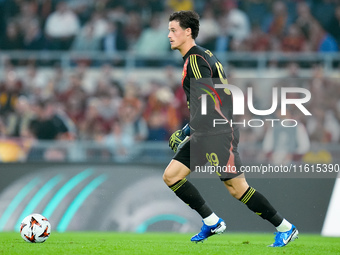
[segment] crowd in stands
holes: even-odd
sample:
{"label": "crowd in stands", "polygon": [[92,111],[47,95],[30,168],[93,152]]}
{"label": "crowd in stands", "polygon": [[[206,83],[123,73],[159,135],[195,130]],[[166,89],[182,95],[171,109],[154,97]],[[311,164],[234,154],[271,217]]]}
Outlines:
{"label": "crowd in stands", "polygon": [[[236,118],[239,123],[244,119],[246,124],[238,124],[241,130],[241,143],[246,147],[252,145],[259,145],[263,154],[250,150],[254,154],[245,156],[249,158],[259,159],[259,155],[265,156],[273,162],[279,163],[284,163],[301,160],[304,155],[306,155],[306,161],[319,163],[318,160],[329,163],[332,158],[329,153],[324,151],[319,156],[312,153],[305,154],[311,151],[322,151],[324,145],[328,145],[332,144],[337,146],[340,142],[340,75],[327,75],[321,65],[314,65],[307,74],[302,74],[300,66],[296,63],[292,62],[287,65],[285,74],[277,78],[270,78],[266,77],[254,79],[252,78],[234,78],[231,72],[228,81],[232,84],[236,84],[241,87],[248,101],[247,88],[252,88],[254,92],[252,97],[252,101],[255,109],[264,110],[270,109],[273,105],[274,95],[273,90],[274,86],[278,92],[278,103],[273,114],[262,116],[254,115],[246,108],[245,114]],[[281,109],[282,103],[282,88],[289,90],[295,88],[300,88],[305,89],[305,92],[290,92],[286,95],[288,99],[301,99],[307,97],[307,90],[311,95],[311,99],[302,104],[309,113],[303,112],[303,109],[294,104],[288,105],[285,115]],[[339,157],[339,149],[332,153],[334,158]],[[259,119],[265,124],[260,128],[252,127],[252,125],[261,126]],[[247,147],[243,150],[247,155]],[[249,120],[255,121],[249,125]],[[294,128],[284,126],[293,126],[296,124]]]}
{"label": "crowd in stands", "polygon": [[[338,51],[340,42],[340,7],[336,1],[329,0],[319,1],[270,1],[262,0],[244,1],[222,0],[170,0],[166,1],[148,0],[143,1],[131,0],[120,1],[106,0],[70,0],[66,1],[52,0],[0,0],[0,50],[59,50],[94,51],[99,50],[112,53],[124,50],[133,51],[139,54],[165,53],[170,50],[167,34],[168,16],[173,10],[194,9],[201,15],[200,34],[196,42],[216,52],[229,51],[246,51],[321,52]],[[123,155],[139,141],[166,141],[173,132],[189,121],[189,113],[186,109],[186,98],[172,66],[164,67],[164,79],[160,80],[150,78],[142,87],[136,79],[116,79],[114,68],[108,64],[101,64],[98,75],[88,88],[86,75],[88,66],[79,62],[72,72],[68,72],[58,65],[51,68],[52,73],[43,76],[35,65],[28,65],[21,74],[17,67],[9,62],[4,67],[0,81],[0,136],[4,137],[46,140],[71,140],[92,141],[113,146],[114,153]],[[328,143],[340,143],[340,83],[335,79],[330,79],[325,76],[321,66],[315,65],[311,77],[301,77],[298,64],[292,63],[287,67],[288,75],[277,81],[279,87],[281,81],[287,78],[301,79],[298,85],[310,90],[313,96],[313,104],[307,105],[314,116],[306,118],[298,111],[294,116],[306,129],[311,142]],[[264,129],[249,129],[244,126],[242,138],[248,142],[261,143],[265,136]],[[256,80],[246,82],[250,86],[256,87]],[[228,69],[230,82],[234,77]]]}
{"label": "crowd in stands", "polygon": [[46,50],[101,51],[113,53],[117,51],[132,51],[138,54],[160,54],[169,51],[167,35],[168,20],[169,14],[173,11],[194,9],[201,15],[201,23],[200,34],[196,42],[215,52],[236,51],[330,52],[338,51],[340,42],[340,6],[338,1],[334,0],[283,0],[279,1],[257,0],[242,1],[232,0],[168,0],[164,1],[152,0],[139,1],[135,0],[43,0],[0,0],[0,50]]}
{"label": "crowd in stands", "polygon": [[[116,78],[115,70],[108,64],[102,66],[95,79],[90,82],[95,85],[87,88],[85,84],[87,79],[87,66],[80,66],[67,74],[61,67],[55,67],[52,73],[43,75],[33,66],[28,66],[23,73],[18,72],[17,68],[11,65],[7,65],[0,80],[0,132],[3,136],[16,137],[33,137],[44,140],[64,139],[93,140],[102,141],[106,139],[123,139],[127,144],[129,139],[136,141],[146,140],[155,141],[167,140],[173,132],[184,125],[189,119],[189,113],[186,109],[186,97],[175,72],[179,71],[170,66],[165,68],[164,79],[158,80],[150,77],[142,82],[134,78],[121,80]],[[254,103],[256,109],[266,109],[270,107],[271,97],[270,91],[272,86],[278,87],[283,86],[303,87],[311,92],[312,98],[307,106],[313,116],[305,116],[296,107],[293,118],[305,125],[312,141],[324,143],[340,142],[340,85],[338,79],[325,76],[322,67],[318,65],[314,67],[311,77],[301,76],[298,64],[292,62],[287,68],[287,76],[272,80],[268,87],[262,87],[262,79],[235,79],[231,70],[228,80],[232,84],[236,84],[242,88],[246,94],[246,86],[253,87],[255,92]],[[264,132],[254,135],[252,127],[250,137],[244,140],[258,142],[263,140]],[[269,103],[263,106],[263,102]]]}
{"label": "crowd in stands", "polygon": [[170,66],[165,69],[164,80],[160,81],[151,78],[142,84],[138,79],[130,78],[117,81],[113,67],[107,64],[102,66],[92,82],[93,86],[86,88],[85,83],[87,79],[87,66],[79,67],[68,73],[60,67],[52,68],[53,72],[48,74],[38,70],[34,65],[26,67],[21,74],[16,66],[7,65],[0,79],[0,133],[2,137],[32,138],[42,140],[71,140],[96,141],[105,143],[113,140],[133,146],[133,142],[145,140],[156,141],[168,140],[170,134],[182,126],[188,119],[189,112],[184,110],[186,106],[185,94],[180,85],[180,80],[175,79],[174,68]]}

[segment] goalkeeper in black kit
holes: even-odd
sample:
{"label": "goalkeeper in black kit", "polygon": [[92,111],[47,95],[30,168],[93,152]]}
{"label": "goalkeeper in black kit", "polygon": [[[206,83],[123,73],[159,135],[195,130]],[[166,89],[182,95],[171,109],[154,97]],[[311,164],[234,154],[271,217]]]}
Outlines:
{"label": "goalkeeper in black kit", "polygon": [[[176,131],[170,138],[169,146],[176,153],[164,172],[163,179],[167,186],[185,203],[200,214],[203,220],[203,225],[200,232],[191,238],[191,242],[201,242],[213,235],[223,233],[226,228],[226,223],[213,212],[199,192],[186,178],[198,166],[204,166],[207,162],[216,167],[223,167],[229,171],[218,171],[217,174],[232,196],[242,202],[252,211],[272,224],[277,230],[274,243],[269,246],[276,247],[284,246],[298,237],[298,230],[278,213],[263,195],[248,185],[244,175],[240,170],[241,162],[238,152],[239,131],[230,124],[233,117],[232,93],[227,89],[215,89],[214,84],[227,84],[227,79],[222,65],[214,55],[208,50],[196,45],[195,40],[199,31],[199,15],[193,11],[180,11],[172,14],[169,19],[169,38],[172,50],[178,50],[183,57],[184,63],[182,78],[182,85],[187,97],[187,101],[190,112],[190,122],[181,130]],[[212,119],[223,119],[227,120],[228,125],[219,125],[213,126]]]}

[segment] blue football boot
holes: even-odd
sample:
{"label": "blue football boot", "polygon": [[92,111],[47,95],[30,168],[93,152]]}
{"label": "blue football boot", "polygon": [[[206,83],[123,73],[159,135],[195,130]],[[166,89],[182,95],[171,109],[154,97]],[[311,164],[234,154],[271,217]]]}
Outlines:
{"label": "blue football boot", "polygon": [[203,221],[203,225],[200,232],[191,238],[191,241],[194,242],[202,242],[209,237],[215,234],[220,234],[224,232],[226,228],[226,225],[224,221],[220,218],[218,222],[214,225],[210,226],[206,225]]}
{"label": "blue football boot", "polygon": [[297,229],[293,224],[292,227],[289,231],[283,232],[277,232],[273,234],[276,234],[274,243],[270,245],[268,246],[270,247],[281,247],[286,246],[289,242],[293,241],[298,238],[298,233],[299,233]]}

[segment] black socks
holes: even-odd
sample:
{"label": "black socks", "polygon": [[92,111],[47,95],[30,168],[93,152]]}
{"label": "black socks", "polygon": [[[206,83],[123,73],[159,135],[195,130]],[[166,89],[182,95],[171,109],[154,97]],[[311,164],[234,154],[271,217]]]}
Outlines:
{"label": "black socks", "polygon": [[243,203],[247,205],[248,208],[264,219],[268,220],[270,222],[276,227],[280,225],[283,219],[283,217],[278,213],[264,196],[253,188],[249,187],[239,200]]}
{"label": "black socks", "polygon": [[213,213],[212,211],[207,204],[193,184],[192,184],[185,178],[181,180],[170,186],[169,187],[184,203],[188,204],[191,208],[195,210],[200,214],[202,218],[206,218],[207,217]]}
{"label": "black socks", "polygon": [[[264,219],[269,221],[276,227],[280,225],[283,219],[283,218],[274,208],[264,196],[253,188],[249,187],[239,200],[247,206],[251,210]],[[188,204],[191,208],[195,210],[200,214],[203,219],[209,216],[213,213],[212,211],[193,184],[192,184],[185,178],[168,187],[185,203]]]}

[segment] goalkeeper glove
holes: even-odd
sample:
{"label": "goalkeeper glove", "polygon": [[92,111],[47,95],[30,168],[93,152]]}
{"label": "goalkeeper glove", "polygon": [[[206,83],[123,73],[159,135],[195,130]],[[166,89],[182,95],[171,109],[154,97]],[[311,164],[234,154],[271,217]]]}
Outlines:
{"label": "goalkeeper glove", "polygon": [[180,144],[184,142],[185,138],[190,135],[190,127],[187,123],[182,130],[178,130],[174,132],[171,136],[169,140],[169,147],[175,152],[176,152]]}

